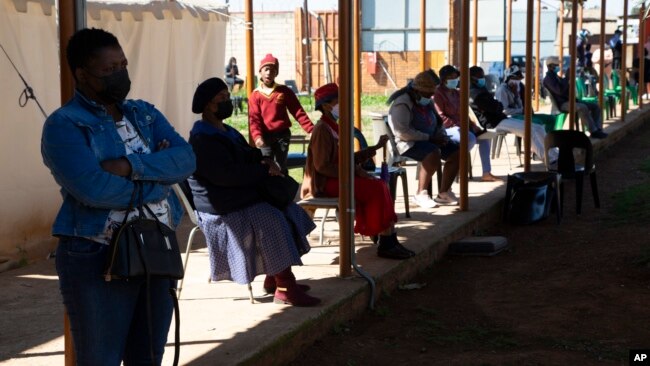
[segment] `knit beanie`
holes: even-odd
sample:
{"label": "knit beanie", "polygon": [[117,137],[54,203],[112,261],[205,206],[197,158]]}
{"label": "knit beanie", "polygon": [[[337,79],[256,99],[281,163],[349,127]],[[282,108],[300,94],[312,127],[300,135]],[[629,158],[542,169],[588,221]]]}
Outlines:
{"label": "knit beanie", "polygon": [[216,95],[223,90],[228,88],[226,83],[222,79],[218,78],[210,78],[201,83],[197,88],[194,94],[192,105],[192,112],[197,114],[202,113],[205,107],[210,101]]}
{"label": "knit beanie", "polygon": [[430,72],[424,71],[417,74],[414,79],[412,83],[412,87],[414,90],[426,93],[434,93],[436,89],[436,84]]}
{"label": "knit beanie", "polygon": [[261,60],[260,65],[257,71],[261,71],[262,68],[267,65],[274,65],[276,69],[276,71],[279,71],[279,63],[278,59],[273,56],[273,55],[269,53]]}
{"label": "knit beanie", "polygon": [[323,104],[331,101],[338,98],[338,88],[337,84],[333,83],[329,83],[320,87],[314,92],[315,104],[315,108],[317,108]]}

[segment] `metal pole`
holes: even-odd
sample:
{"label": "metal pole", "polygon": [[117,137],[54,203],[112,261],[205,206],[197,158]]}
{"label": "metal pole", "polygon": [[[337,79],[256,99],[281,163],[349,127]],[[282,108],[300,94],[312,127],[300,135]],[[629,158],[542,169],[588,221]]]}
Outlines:
{"label": "metal pole", "polygon": [[645,71],[645,56],[644,52],[645,48],[645,42],[646,38],[645,33],[645,4],[642,3],[640,8],[639,15],[639,46],[638,50],[639,58],[639,69],[638,92],[638,104],[639,108],[643,108],[643,96],[645,93],[646,88]]}
{"label": "metal pole", "polygon": [[560,60],[560,67],[559,74],[560,76],[564,76],[563,72],[564,38],[564,1],[560,1],[560,10],[559,33],[559,50],[558,52]]}
{"label": "metal pole", "polygon": [[[354,237],[353,229],[354,213],[354,187],[353,183],[354,175],[351,159],[352,153],[352,121],[353,114],[351,102],[353,93],[350,81],[352,76],[350,37],[341,37],[339,44],[339,75],[340,79],[339,98],[340,113],[339,124],[339,203],[341,219],[339,223],[340,229],[339,273],[341,277],[349,277],[351,273],[351,266],[350,251]],[[344,0],[339,0],[339,34],[348,35],[352,33],[352,21],[349,6],[351,2]]]}
{"label": "metal pole", "polygon": [[598,81],[599,88],[598,99],[601,109],[604,104],[604,84],[605,64],[604,60],[605,42],[605,27],[606,5],[606,0],[601,0],[601,12],[600,31],[599,48],[600,52],[599,65],[600,74],[599,72],[599,83]]}
{"label": "metal pole", "polygon": [[505,67],[509,67],[511,62],[512,34],[512,0],[508,0],[507,10],[506,29],[506,53],[504,63]]}
{"label": "metal pole", "polygon": [[535,100],[535,111],[539,111],[539,106],[540,100],[539,96],[540,86],[540,68],[539,70],[541,56],[540,53],[540,45],[541,13],[541,0],[537,0],[536,21],[536,37],[535,46],[536,48],[535,53],[536,57],[535,68]]}
{"label": "metal pole", "polygon": [[420,0],[420,54],[419,52],[420,58],[420,71],[424,71],[426,68],[426,8],[426,0]]}
{"label": "metal pole", "polygon": [[576,69],[575,71],[576,59],[576,48],[577,26],[577,22],[578,2],[574,1],[572,5],[572,18],[570,40],[570,51],[569,74],[569,100],[570,106],[569,111],[570,129],[575,129],[576,112],[575,109],[575,97],[576,93],[575,86]]}
{"label": "metal pole", "polygon": [[525,70],[525,104],[525,115],[524,148],[524,171],[530,171],[531,132],[532,110],[532,90],[533,78],[532,74],[533,70],[533,66],[531,62],[533,53],[532,47],[533,43],[533,20],[534,0],[527,0],[526,31],[526,42],[525,53],[526,57]]}
{"label": "metal pole", "polygon": [[478,24],[478,0],[473,0],[473,17],[472,22],[473,26],[472,41],[473,54],[472,55],[472,65],[477,65],[477,61],[478,59],[477,55],[478,51],[478,30],[477,32]]}
{"label": "metal pole", "polygon": [[621,108],[621,121],[625,121],[627,110],[628,101],[627,90],[627,47],[628,25],[628,0],[623,1],[624,6],[623,23],[623,36],[622,49],[620,73],[621,99],[622,103]]}
{"label": "metal pole", "polygon": [[[362,129],[361,116],[361,75],[360,64],[361,54],[360,56],[361,44],[360,36],[361,30],[361,19],[360,0],[354,0],[352,15],[353,19],[353,33],[354,37],[353,48],[353,59],[354,85],[354,126],[360,130]],[[355,140],[355,151],[358,144]]]}
{"label": "metal pole", "polygon": [[304,0],[303,4],[304,14],[304,27],[306,44],[305,69],[305,73],[304,71],[306,81],[305,83],[305,87],[309,96],[311,96],[311,44],[310,19],[310,15],[308,9],[308,1]]}
{"label": "metal pole", "polygon": [[469,30],[470,13],[469,0],[461,2],[461,12],[460,31],[461,35],[460,50],[460,70],[461,74],[460,87],[460,97],[461,101],[460,108],[460,116],[461,126],[460,133],[459,172],[460,194],[460,211],[467,211],[469,208],[468,195],[468,143],[469,125],[468,121],[469,95],[469,71],[468,67],[469,61]]}

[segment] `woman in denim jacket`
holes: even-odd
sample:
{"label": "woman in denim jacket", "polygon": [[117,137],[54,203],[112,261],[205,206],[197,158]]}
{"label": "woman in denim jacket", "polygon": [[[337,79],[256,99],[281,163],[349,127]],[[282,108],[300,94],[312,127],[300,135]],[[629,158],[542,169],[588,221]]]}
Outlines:
{"label": "woman in denim jacket", "polygon": [[151,360],[150,335],[148,328],[144,280],[116,280],[105,282],[103,277],[111,234],[121,225],[134,188],[134,181],[142,181],[144,201],[161,221],[173,228],[178,224],[182,215],[182,208],[169,186],[185,179],[195,170],[195,157],[189,144],[177,134],[163,115],[152,105],[140,100],[124,100],[130,89],[126,58],[116,37],[100,29],[83,29],[72,36],[67,47],[68,62],[76,81],[76,92],[72,99],[48,118],[43,129],[41,149],[44,161],[61,187],[63,202],[53,226],[53,235],[60,238],[56,254],[56,264],[63,300],[69,315],[78,365],[103,365],[160,364],[172,316],[172,301],[167,291],[173,283],[165,279],[151,279],[151,316],[154,360]]}

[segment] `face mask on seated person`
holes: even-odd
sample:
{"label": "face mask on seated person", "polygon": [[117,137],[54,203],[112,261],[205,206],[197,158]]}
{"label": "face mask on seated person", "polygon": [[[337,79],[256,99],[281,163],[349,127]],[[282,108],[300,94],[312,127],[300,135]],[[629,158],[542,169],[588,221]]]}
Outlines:
{"label": "face mask on seated person", "polygon": [[509,86],[515,87],[519,86],[520,80],[509,80],[508,83]]}
{"label": "face mask on seated person", "polygon": [[459,83],[459,79],[457,78],[455,79],[450,79],[446,81],[446,87],[450,89],[456,89]]}
{"label": "face mask on seated person", "polygon": [[485,78],[480,78],[476,80],[476,82],[477,86],[481,88],[485,87],[486,83],[486,82]]}
{"label": "face mask on seated person", "polygon": [[233,111],[233,105],[231,100],[226,100],[219,103],[218,104],[218,109],[215,113],[215,117],[221,120],[224,120],[228,118],[232,115]]}
{"label": "face mask on seated person", "polygon": [[431,104],[431,99],[429,98],[423,97],[421,95],[418,101],[418,104],[421,106],[427,106]]}
{"label": "face mask on seated person", "polygon": [[331,112],[330,112],[334,118],[334,119],[338,120],[340,115],[339,106],[338,104],[337,104],[333,106]]}

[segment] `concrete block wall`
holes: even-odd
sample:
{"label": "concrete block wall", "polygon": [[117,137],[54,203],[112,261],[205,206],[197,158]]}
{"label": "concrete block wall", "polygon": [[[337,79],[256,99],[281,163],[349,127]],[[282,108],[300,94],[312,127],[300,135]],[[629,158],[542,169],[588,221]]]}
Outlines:
{"label": "concrete block wall", "polygon": [[[256,74],[261,59],[268,53],[272,53],[279,60],[280,66],[277,81],[284,84],[284,80],[296,80],[295,46],[296,38],[293,12],[260,12],[253,15],[254,31],[254,66]],[[232,19],[226,27],[225,65],[229,60],[233,55],[237,60],[241,79],[245,80],[246,72],[245,26],[241,22]],[[232,17],[244,20],[244,13],[231,13]],[[224,70],[220,70],[219,78],[224,76]]]}

